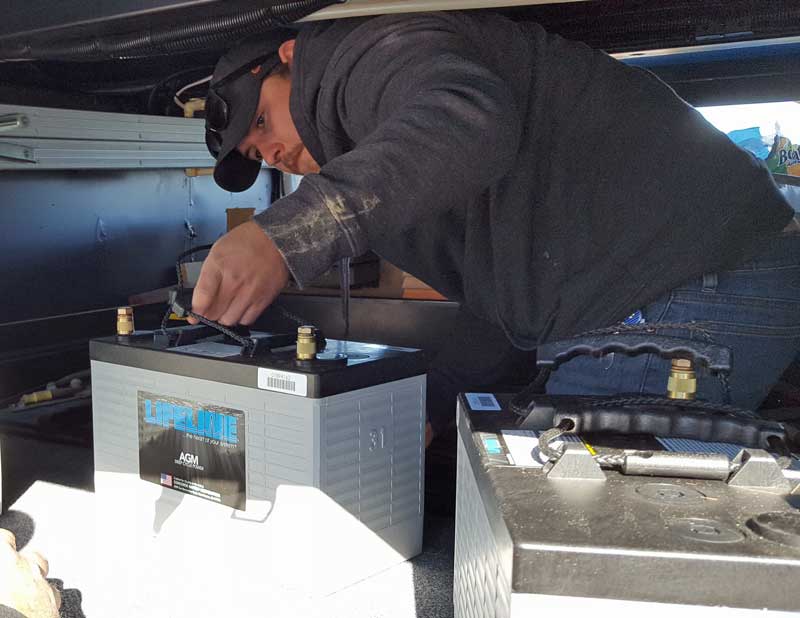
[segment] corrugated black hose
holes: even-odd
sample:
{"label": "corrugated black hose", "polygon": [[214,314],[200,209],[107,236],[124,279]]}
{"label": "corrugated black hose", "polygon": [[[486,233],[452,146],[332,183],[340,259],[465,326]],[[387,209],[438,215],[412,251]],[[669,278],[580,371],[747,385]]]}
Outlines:
{"label": "corrugated black hose", "polygon": [[0,60],[97,60],[125,58],[179,52],[225,44],[234,39],[295,21],[327,6],[345,1],[343,0],[297,0],[249,10],[230,15],[195,20],[180,26],[161,29],[154,29],[134,34],[96,37],[90,40],[69,40],[39,45],[24,42],[13,47],[0,48]]}

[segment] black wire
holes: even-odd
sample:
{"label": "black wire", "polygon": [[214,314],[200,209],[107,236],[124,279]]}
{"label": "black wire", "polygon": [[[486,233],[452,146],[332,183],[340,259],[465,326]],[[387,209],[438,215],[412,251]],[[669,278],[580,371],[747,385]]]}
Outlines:
{"label": "black wire", "polygon": [[[169,75],[153,85],[149,93],[146,108],[149,114],[154,114],[154,108],[155,96],[159,89],[171,81],[181,76],[196,73],[203,75],[207,75],[211,73],[214,67],[210,64],[205,66],[197,67],[182,70]],[[196,80],[186,80],[190,82]],[[176,91],[180,89],[176,87]]]}
{"label": "black wire", "polygon": [[793,459],[791,450],[784,439],[776,435],[767,437],[767,443],[774,452],[778,454],[776,460],[779,466],[783,469],[787,469],[793,463]]}
{"label": "black wire", "polygon": [[209,251],[213,246],[213,244],[206,244],[190,249],[179,254],[176,260],[176,269],[178,288],[179,291],[184,288],[184,282],[181,267],[185,259],[185,258],[204,251]]}
{"label": "black wire", "polygon": [[190,310],[186,312],[189,316],[194,318],[206,325],[222,333],[240,344],[244,350],[251,350],[253,346],[253,341],[236,333],[231,329],[215,321],[209,319]]}
{"label": "black wire", "polygon": [[548,368],[543,368],[537,374],[534,380],[531,382],[510,401],[509,407],[512,412],[524,418],[528,416],[528,409],[533,398],[536,395],[545,393],[545,386],[552,371]]}
{"label": "black wire", "polygon": [[188,257],[194,254],[204,251],[210,250],[213,246],[213,244],[206,244],[190,249],[179,254],[176,260],[179,265]]}
{"label": "black wire", "polygon": [[[187,309],[186,314],[196,319],[200,322],[222,333],[241,344],[245,352],[253,352],[254,345],[252,340],[242,336],[225,326],[219,323],[193,311]],[[190,249],[179,254],[176,260],[177,290],[179,294],[184,289],[184,281],[181,266],[186,258],[197,253],[210,250],[214,244],[207,244]],[[274,305],[285,317],[299,325],[309,324],[298,316],[290,312],[275,302]],[[161,326],[161,331],[165,333],[168,327],[169,317],[173,311],[172,306],[168,305],[167,309],[162,319]]]}
{"label": "black wire", "polygon": [[168,323],[173,310],[172,306],[168,304],[167,308],[161,322],[160,328],[161,332],[165,334],[168,327]]}
{"label": "black wire", "polygon": [[308,325],[309,323],[301,317],[288,311],[284,307],[277,303],[273,303],[273,307],[274,305],[282,315],[299,326],[302,325]]}

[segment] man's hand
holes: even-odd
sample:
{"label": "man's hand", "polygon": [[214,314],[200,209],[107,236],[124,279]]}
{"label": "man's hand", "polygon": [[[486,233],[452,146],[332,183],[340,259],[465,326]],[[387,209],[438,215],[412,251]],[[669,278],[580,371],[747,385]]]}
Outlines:
{"label": "man's hand", "polygon": [[425,448],[427,449],[430,445],[434,437],[432,426],[430,422],[427,422],[425,428]]}
{"label": "man's hand", "polygon": [[27,618],[58,618],[61,601],[60,594],[45,579],[48,572],[48,563],[42,556],[34,552],[21,555],[16,550],[16,541],[14,535],[6,529],[0,529],[0,607],[4,606],[12,608]]}
{"label": "man's hand", "polygon": [[[240,324],[248,325],[253,323],[285,286],[288,281],[288,270],[282,256],[272,241],[255,222],[249,221],[236,227],[216,242],[204,262],[192,300],[192,311],[207,318],[229,326]],[[189,318],[189,323],[198,324],[197,319]]]}

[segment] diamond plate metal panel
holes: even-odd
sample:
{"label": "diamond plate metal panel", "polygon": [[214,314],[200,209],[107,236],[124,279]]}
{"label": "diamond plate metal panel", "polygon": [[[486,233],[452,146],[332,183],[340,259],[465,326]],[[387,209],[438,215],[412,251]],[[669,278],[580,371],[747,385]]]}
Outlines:
{"label": "diamond plate metal panel", "polygon": [[463,443],[459,437],[458,447],[456,505],[456,539],[454,565],[454,596],[455,618],[510,618],[510,584],[501,570],[495,541]]}

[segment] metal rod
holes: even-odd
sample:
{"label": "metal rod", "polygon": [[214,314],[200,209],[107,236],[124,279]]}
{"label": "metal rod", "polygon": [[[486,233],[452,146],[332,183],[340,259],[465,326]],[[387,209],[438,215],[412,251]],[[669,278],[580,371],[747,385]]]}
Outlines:
{"label": "metal rod", "polygon": [[12,114],[8,115],[0,116],[0,131],[11,131],[28,125],[28,118],[23,114]]}

